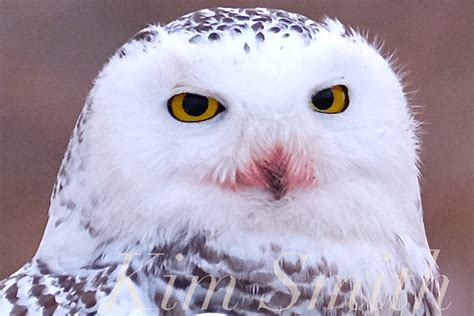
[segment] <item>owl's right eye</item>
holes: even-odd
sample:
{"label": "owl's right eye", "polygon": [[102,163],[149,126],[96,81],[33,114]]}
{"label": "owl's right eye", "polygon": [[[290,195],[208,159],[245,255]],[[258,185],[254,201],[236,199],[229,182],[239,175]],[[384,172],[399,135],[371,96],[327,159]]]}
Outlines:
{"label": "owl's right eye", "polygon": [[348,90],[346,86],[342,85],[337,85],[326,89],[321,90],[312,96],[311,100],[313,109],[318,112],[323,113],[334,114],[343,112],[347,108],[349,104],[349,99]]}
{"label": "owl's right eye", "polygon": [[211,119],[221,112],[225,109],[217,100],[213,98],[190,93],[183,93],[171,97],[168,102],[168,110],[172,117],[179,121],[188,123],[205,121]]}

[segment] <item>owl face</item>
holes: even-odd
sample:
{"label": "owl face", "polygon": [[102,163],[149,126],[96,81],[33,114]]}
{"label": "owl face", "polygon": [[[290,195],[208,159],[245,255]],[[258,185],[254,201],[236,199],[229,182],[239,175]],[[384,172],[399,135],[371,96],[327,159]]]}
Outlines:
{"label": "owl face", "polygon": [[[371,232],[378,233],[374,227],[374,218],[387,231],[408,222],[418,196],[415,124],[410,114],[400,81],[386,60],[360,36],[354,33],[347,35],[339,23],[332,21],[312,26],[308,37],[296,27],[274,32],[275,22],[262,23],[263,29],[254,30],[251,16],[247,26],[239,31],[223,28],[222,32],[194,32],[174,26],[150,27],[122,48],[102,71],[90,96],[93,104],[88,147],[88,165],[95,175],[92,182],[102,196],[121,195],[128,203],[108,205],[114,216],[131,217],[152,231],[158,226],[171,230],[187,227],[217,232],[241,230],[273,233],[293,231],[335,236],[351,235],[366,239]],[[294,18],[292,26],[309,27],[309,22]],[[103,221],[111,214],[93,214]],[[216,13],[203,11],[204,16]]]}

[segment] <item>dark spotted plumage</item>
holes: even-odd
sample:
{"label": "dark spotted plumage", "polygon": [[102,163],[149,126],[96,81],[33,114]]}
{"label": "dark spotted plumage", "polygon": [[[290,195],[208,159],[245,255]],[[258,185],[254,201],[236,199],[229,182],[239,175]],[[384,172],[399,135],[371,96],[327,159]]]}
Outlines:
{"label": "dark spotted plumage", "polygon": [[[354,280],[344,280],[339,278],[337,265],[326,261],[324,257],[316,264],[304,264],[299,260],[286,260],[279,244],[271,244],[261,247],[263,259],[243,260],[215,249],[204,235],[198,235],[189,242],[168,244],[155,247],[148,253],[133,253],[131,263],[113,262],[104,262],[99,259],[89,265],[83,267],[77,275],[66,275],[52,271],[48,265],[40,261],[34,261],[25,265],[22,269],[0,284],[0,295],[6,299],[2,303],[11,306],[11,315],[33,314],[52,315],[56,310],[61,315],[79,313],[94,313],[98,311],[100,302],[107,302],[120,276],[121,267],[125,267],[122,277],[126,277],[138,288],[146,289],[153,309],[164,312],[167,307],[175,306],[172,310],[172,315],[189,315],[204,311],[245,315],[251,312],[259,314],[278,314],[275,310],[289,305],[293,295],[276,275],[272,263],[281,256],[279,263],[281,271],[291,278],[299,292],[297,299],[291,310],[293,315],[307,315],[309,311],[318,311],[323,315],[336,315],[349,312],[356,314],[365,315],[369,309],[370,293],[363,292],[354,285]],[[413,311],[423,281],[419,279],[410,279],[405,285],[400,297],[401,302],[406,301],[408,310]],[[437,296],[436,283],[431,283],[427,292],[423,293],[420,308],[427,315],[436,315],[434,301]],[[235,285],[230,293],[228,305],[224,300],[231,280],[228,276],[235,277]],[[316,291],[317,284],[322,278],[327,285]],[[171,295],[166,296],[166,285],[172,286]],[[188,294],[192,297],[187,306],[183,305]],[[261,308],[262,297],[266,306],[272,310]],[[211,299],[206,302],[208,291],[212,294]],[[355,303],[350,301],[355,292]],[[339,289],[335,295],[334,289],[336,285]],[[196,285],[192,291],[192,284]]]}
{"label": "dark spotted plumage", "polygon": [[[265,38],[265,32],[278,33],[290,32],[310,40],[317,33],[318,24],[311,20],[301,15],[280,10],[261,8],[254,9],[228,8],[212,8],[188,14],[164,26],[165,31],[169,33],[182,32],[197,33],[201,35],[209,40],[214,40],[219,39],[224,32],[234,35],[242,34],[242,32],[250,30],[254,32],[257,39],[263,41]],[[196,42],[195,34],[190,38],[190,42]]]}
{"label": "dark spotted plumage", "polygon": [[[261,8],[253,9],[231,8],[212,8],[194,12],[184,16],[168,24],[162,26],[163,30],[169,34],[178,33],[185,33],[190,35],[188,39],[189,43],[197,43],[203,40],[212,41],[218,41],[226,34],[233,36],[238,36],[248,31],[253,32],[257,41],[263,42],[266,37],[265,33],[281,34],[281,38],[287,38],[292,34],[303,38],[310,41],[317,32],[320,25],[313,21],[301,15],[280,10]],[[159,39],[159,35],[155,27],[150,27],[141,31],[134,35],[129,43],[136,42],[151,42]],[[126,56],[126,51],[123,47],[118,53],[119,57],[121,58]]]}
{"label": "dark spotted plumage", "polygon": [[[138,290],[150,314],[177,315],[190,315],[204,311],[246,315],[251,313],[260,314],[276,314],[278,308],[285,308],[292,300],[293,294],[275,274],[274,261],[284,254],[284,245],[270,241],[260,244],[258,259],[238,257],[228,249],[223,250],[216,240],[202,233],[190,238],[182,238],[185,234],[151,248],[135,240],[130,244],[121,244],[122,240],[104,238],[93,251],[96,259],[75,270],[51,265],[35,258],[7,279],[0,283],[0,315],[83,315],[100,313],[124,278]],[[185,43],[218,42],[229,36],[244,39],[241,47],[247,54],[254,50],[251,41],[262,43],[275,36],[282,39],[295,36],[309,42],[315,35],[320,25],[301,15],[280,10],[264,9],[235,9],[213,8],[190,13],[164,26],[152,26],[135,34],[128,43],[116,51],[120,62],[124,62],[133,50],[147,51],[148,47],[159,43],[161,32],[183,36]],[[321,315],[368,314],[370,294],[358,289],[356,280],[346,277],[342,278],[337,263],[328,261],[325,256],[321,256],[306,264],[302,259],[277,261],[277,267],[294,282],[298,295],[290,311],[292,315],[317,314]],[[94,99],[90,97],[77,122],[52,194],[52,215],[55,219],[53,228],[61,229],[71,218],[72,214],[80,214],[77,226],[92,240],[97,240],[103,232],[90,218],[92,213],[108,204],[101,195],[74,196],[68,188],[75,187],[78,193],[87,179],[83,178],[88,162],[79,155],[88,149],[88,124],[94,112]],[[282,177],[285,166],[272,166],[282,173],[268,172],[268,166],[259,166],[276,201],[286,194],[287,186]],[[407,303],[407,310],[413,313],[416,303],[416,298],[425,280],[417,277],[408,281],[402,288],[400,300]],[[437,313],[435,301],[438,295],[437,282],[430,282],[428,291],[422,294],[418,314],[433,315]],[[110,259],[110,249],[132,254],[130,262],[125,262],[119,258]],[[233,281],[229,276],[236,278],[229,303],[225,301],[228,286]],[[207,302],[208,290],[215,286],[215,292]],[[384,314],[398,314],[394,310],[384,309]],[[194,286],[194,293],[190,300],[185,300]],[[319,280],[324,280],[325,284],[318,289]],[[262,308],[263,304],[275,310]],[[213,276],[218,283],[214,285]]]}
{"label": "dark spotted plumage", "polygon": [[99,265],[95,263],[84,267],[78,275],[70,275],[52,272],[46,263],[35,260],[25,265],[8,279],[3,281],[0,291],[0,296],[6,299],[0,301],[0,312],[10,308],[10,315],[68,315],[77,313],[81,314],[95,312],[97,308],[97,301],[105,297],[111,293],[117,273],[117,264]]}

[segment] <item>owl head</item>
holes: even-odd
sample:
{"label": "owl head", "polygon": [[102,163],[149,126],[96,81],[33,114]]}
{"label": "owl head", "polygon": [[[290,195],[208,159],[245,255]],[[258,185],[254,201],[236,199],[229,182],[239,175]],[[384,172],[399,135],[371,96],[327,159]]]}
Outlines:
{"label": "owl head", "polygon": [[375,47],[354,31],[345,29],[338,21],[327,19],[322,23],[316,23],[303,16],[278,10],[217,8],[194,12],[166,25],[152,25],[138,33],[115,54],[99,74],[75,129],[53,193],[48,230],[50,234],[64,225],[84,228],[85,234],[103,239],[116,238],[154,239],[157,234],[165,241],[180,233],[201,231],[211,234],[302,235],[335,240],[392,240],[397,236],[407,236],[422,243],[425,239],[422,224],[418,182],[416,122],[411,114],[400,78]]}

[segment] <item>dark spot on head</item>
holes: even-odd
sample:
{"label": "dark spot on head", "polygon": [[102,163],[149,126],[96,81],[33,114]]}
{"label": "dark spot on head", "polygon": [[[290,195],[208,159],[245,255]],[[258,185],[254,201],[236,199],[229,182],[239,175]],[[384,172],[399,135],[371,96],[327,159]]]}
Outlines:
{"label": "dark spot on head", "polygon": [[250,52],[250,48],[248,44],[246,42],[244,45],[244,50],[247,54],[248,53]]}
{"label": "dark spot on head", "polygon": [[212,30],[212,27],[207,25],[201,24],[196,27],[196,31],[200,33],[204,32],[208,32],[208,31]]}
{"label": "dark spot on head", "polygon": [[288,17],[289,16],[287,12],[285,11],[277,10],[279,11],[276,11],[275,15],[280,18]]}
{"label": "dark spot on head", "polygon": [[262,30],[264,27],[262,23],[260,22],[258,22],[254,24],[251,27],[253,30],[257,32],[258,31]]}
{"label": "dark spot on head", "polygon": [[198,11],[192,14],[192,19],[196,22],[200,22],[206,19],[208,19],[208,16],[204,15],[201,11]]}
{"label": "dark spot on head", "polygon": [[296,25],[292,25],[290,28],[290,30],[293,30],[299,33],[302,33],[303,31],[303,30],[300,26]]}
{"label": "dark spot on head", "polygon": [[257,10],[253,9],[246,9],[244,10],[245,14],[246,14],[250,16],[258,15],[258,14]]}
{"label": "dark spot on head", "polygon": [[188,40],[190,43],[194,43],[198,42],[201,38],[202,37],[198,34],[196,35],[195,35]]}
{"label": "dark spot on head", "polygon": [[150,32],[152,31],[144,30],[146,31],[141,31],[133,36],[132,39],[133,40],[141,41],[145,40],[149,42],[152,41],[156,34],[155,32]]}
{"label": "dark spot on head", "polygon": [[256,37],[257,41],[262,42],[265,40],[265,37],[262,32],[260,32],[256,34]]}
{"label": "dark spot on head", "polygon": [[242,32],[239,28],[235,28],[232,30],[236,33],[241,34]]}
{"label": "dark spot on head", "polygon": [[248,25],[246,24],[235,24],[234,26],[238,27],[242,29],[247,29],[248,27]]}
{"label": "dark spot on head", "polygon": [[283,36],[283,38],[286,38],[290,36],[288,33],[285,33]]}
{"label": "dark spot on head", "polygon": [[208,39],[212,41],[217,40],[221,39],[220,38],[220,35],[217,33],[213,32],[209,34]]}
{"label": "dark spot on head", "polygon": [[267,22],[271,21],[271,18],[267,16],[260,16],[262,17],[253,18],[252,21],[259,22]]}
{"label": "dark spot on head", "polygon": [[221,13],[217,11],[215,11],[215,13],[213,17],[217,20],[220,21],[224,18],[224,15]]}
{"label": "dark spot on head", "polygon": [[225,23],[232,23],[235,21],[233,19],[226,17],[221,20]]}
{"label": "dark spot on head", "polygon": [[270,32],[277,33],[280,31],[280,28],[275,26],[273,28],[272,26],[269,30]]}
{"label": "dark spot on head", "polygon": [[121,50],[120,48],[119,54],[119,58],[122,58],[126,56],[126,52],[124,48],[122,48]]}
{"label": "dark spot on head", "polygon": [[217,30],[222,31],[226,30],[231,26],[225,25],[221,24],[223,25],[219,25],[217,28]]}
{"label": "dark spot on head", "polygon": [[237,20],[242,21],[247,21],[250,19],[248,18],[250,17],[246,16],[239,15],[235,17]]}

